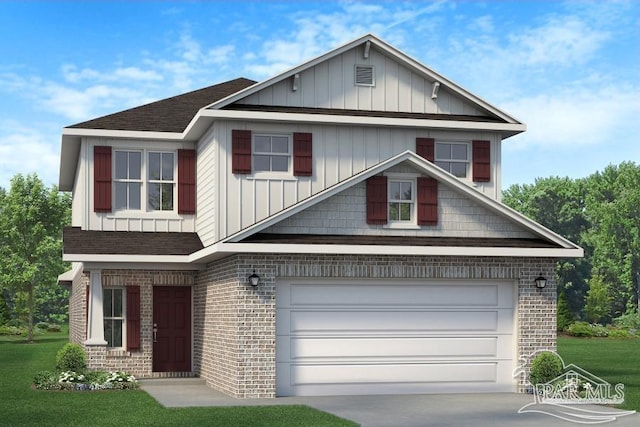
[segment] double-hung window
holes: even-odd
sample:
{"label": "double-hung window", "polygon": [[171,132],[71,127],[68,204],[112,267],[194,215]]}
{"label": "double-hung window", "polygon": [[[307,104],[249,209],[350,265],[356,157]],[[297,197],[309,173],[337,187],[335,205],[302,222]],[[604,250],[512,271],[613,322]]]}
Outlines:
{"label": "double-hung window", "polygon": [[114,348],[120,348],[124,346],[124,322],[125,296],[124,289],[120,288],[105,288],[103,291],[103,307],[104,329],[104,337],[107,342],[107,347]]}
{"label": "double-hung window", "polygon": [[174,153],[170,152],[149,152],[148,157],[147,174],[148,178],[147,201],[148,211],[172,211],[174,204]]}
{"label": "double-hung window", "polygon": [[138,151],[115,151],[115,177],[114,181],[115,193],[115,210],[141,210],[141,200],[142,178],[141,174],[142,166],[142,152]]}
{"label": "double-hung window", "polygon": [[278,135],[256,134],[253,140],[253,170],[256,172],[285,172],[289,171],[291,154],[290,147],[290,137],[286,135]]}
{"label": "double-hung window", "polygon": [[390,222],[413,222],[415,218],[415,188],[415,182],[412,180],[404,180],[390,179],[389,183],[388,200],[389,198],[388,209],[388,217]]}
{"label": "double-hung window", "polygon": [[435,146],[435,164],[441,168],[459,178],[465,178],[468,176],[469,164],[469,143],[437,142]]}

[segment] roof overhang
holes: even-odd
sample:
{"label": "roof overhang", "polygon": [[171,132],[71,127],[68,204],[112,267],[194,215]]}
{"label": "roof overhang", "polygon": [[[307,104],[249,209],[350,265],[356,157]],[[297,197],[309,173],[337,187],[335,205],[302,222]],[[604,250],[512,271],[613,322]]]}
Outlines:
{"label": "roof overhang", "polygon": [[525,257],[548,258],[574,258],[583,256],[582,248],[524,248],[502,247],[462,247],[432,246],[392,246],[370,245],[342,245],[320,244],[313,245],[295,244],[245,243],[218,243],[207,247],[191,255],[192,262],[209,263],[233,255],[242,253],[257,254],[299,254],[322,255],[385,255],[408,256],[459,256],[482,257]]}

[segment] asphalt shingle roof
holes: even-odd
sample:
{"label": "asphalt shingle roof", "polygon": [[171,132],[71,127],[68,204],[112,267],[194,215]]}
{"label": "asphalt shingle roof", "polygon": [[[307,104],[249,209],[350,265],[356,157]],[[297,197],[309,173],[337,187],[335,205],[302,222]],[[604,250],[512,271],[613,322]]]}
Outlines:
{"label": "asphalt shingle roof", "polygon": [[151,103],[69,126],[69,128],[141,131],[170,132],[180,133],[185,129],[199,110],[208,105],[255,84],[255,81],[244,78],[238,78],[229,81]]}

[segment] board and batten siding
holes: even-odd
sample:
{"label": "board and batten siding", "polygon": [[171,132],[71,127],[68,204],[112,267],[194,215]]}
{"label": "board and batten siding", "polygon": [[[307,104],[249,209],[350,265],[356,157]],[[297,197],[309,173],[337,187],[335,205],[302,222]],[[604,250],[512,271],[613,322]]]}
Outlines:
{"label": "board and batten siding", "polygon": [[[175,212],[147,212],[143,209],[139,211],[130,211],[94,212],[93,206],[94,178],[93,158],[94,146],[110,146],[115,150],[174,151],[177,159],[177,149],[194,149],[196,145],[192,142],[174,142],[146,141],[99,138],[84,138],[82,142],[78,170],[73,194],[72,209],[72,224],[86,230],[103,231],[134,231],[157,232],[195,232],[195,220],[194,215],[178,215],[177,210],[177,196],[174,200]],[[142,186],[141,203],[146,205],[146,185]],[[177,167],[174,171],[176,184],[174,190],[177,195]],[[146,181],[144,176],[142,182]]]}
{"label": "board and batten siding", "polygon": [[[198,145],[198,214],[197,231],[204,245],[211,244],[278,212],[389,158],[407,150],[415,151],[416,137],[431,137],[439,141],[460,141],[469,142],[474,139],[491,140],[492,158],[492,180],[487,183],[472,183],[470,178],[466,182],[491,197],[499,199],[500,134],[490,132],[480,133],[410,129],[396,129],[381,127],[364,127],[329,125],[216,121],[211,132]],[[232,129],[245,129],[257,133],[291,134],[295,132],[309,132],[313,134],[313,175],[309,177],[294,177],[291,172],[287,174],[266,173],[246,174],[233,174],[231,162],[231,133]]]}
{"label": "board and batten siding", "polygon": [[[441,86],[436,99],[432,99],[432,88],[433,82],[417,71],[407,67],[372,47],[368,59],[363,58],[362,47],[357,47],[300,72],[298,86],[294,92],[292,78],[287,78],[239,101],[241,104],[317,108],[348,109],[372,111],[419,113],[456,114],[478,116],[487,116],[481,110]],[[369,65],[374,66],[375,86],[355,86],[355,65]]]}

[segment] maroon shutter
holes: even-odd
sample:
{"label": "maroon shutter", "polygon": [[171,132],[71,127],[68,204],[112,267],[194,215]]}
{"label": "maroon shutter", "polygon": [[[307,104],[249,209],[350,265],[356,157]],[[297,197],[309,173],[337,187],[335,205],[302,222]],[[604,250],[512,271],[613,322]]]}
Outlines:
{"label": "maroon shutter", "polygon": [[112,209],[112,148],[108,146],[94,146],[94,212],[110,212]]}
{"label": "maroon shutter", "polygon": [[490,159],[490,141],[481,141],[477,140],[472,142],[473,174],[473,182],[489,182],[491,174]]}
{"label": "maroon shutter", "polygon": [[418,225],[437,225],[438,221],[438,181],[429,177],[417,177],[417,184],[418,214],[417,216]]}
{"label": "maroon shutter", "polygon": [[178,149],[178,214],[196,214],[196,154],[195,150],[185,149]]}
{"label": "maroon shutter", "polygon": [[312,133],[293,133],[293,172],[294,176],[312,176]]}
{"label": "maroon shutter", "polygon": [[127,350],[140,349],[140,286],[126,286],[126,306],[127,346]]}
{"label": "maroon shutter", "polygon": [[250,174],[252,169],[251,154],[251,131],[245,130],[232,130],[232,172],[239,174]]}
{"label": "maroon shutter", "polygon": [[435,142],[433,138],[416,138],[416,154],[422,157],[431,162],[435,162]]}
{"label": "maroon shutter", "polygon": [[387,207],[388,203],[387,190],[387,176],[373,176],[367,180],[366,202],[367,208],[367,224],[387,224]]}

